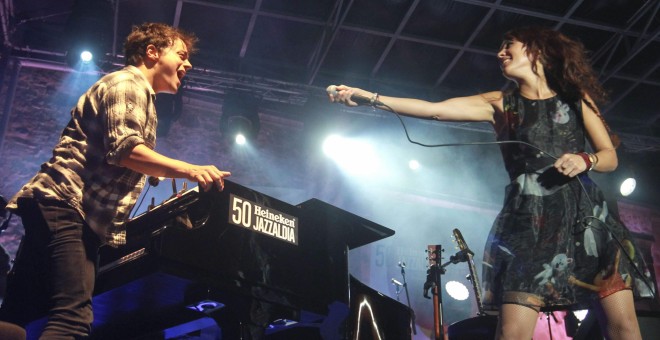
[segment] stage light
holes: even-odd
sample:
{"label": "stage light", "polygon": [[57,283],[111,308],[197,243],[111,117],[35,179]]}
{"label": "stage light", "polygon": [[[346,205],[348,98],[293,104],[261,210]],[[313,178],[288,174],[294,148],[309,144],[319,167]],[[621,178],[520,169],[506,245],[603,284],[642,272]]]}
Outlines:
{"label": "stage light", "polygon": [[77,71],[92,71],[96,69],[96,63],[99,55],[102,55],[101,49],[98,47],[88,43],[79,43],[81,44],[76,44],[69,47],[66,53],[66,62],[71,68]]}
{"label": "stage light", "polygon": [[249,119],[245,117],[241,116],[232,116],[227,118],[227,120],[224,134],[229,138],[233,138],[234,142],[238,145],[244,145],[256,137],[255,124]]}
{"label": "stage light", "polygon": [[622,196],[626,197],[633,193],[635,189],[636,185],[636,179],[631,177],[628,177],[622,181],[619,189]]}
{"label": "stage light", "polygon": [[83,63],[87,63],[93,60],[93,55],[91,51],[87,50],[83,50],[80,54],[80,58]]}
{"label": "stage light", "polygon": [[322,149],[325,155],[331,158],[335,158],[335,156],[339,156],[342,151],[342,138],[337,135],[329,135],[323,143]]}
{"label": "stage light", "polygon": [[326,155],[333,160],[347,173],[354,175],[367,175],[374,174],[380,167],[380,162],[370,142],[363,140],[343,137],[335,135],[331,135],[323,142],[323,150]]}
{"label": "stage light", "polygon": [[463,301],[469,298],[469,291],[465,285],[457,281],[448,281],[445,285],[446,290],[449,295],[456,300]]}
{"label": "stage light", "polygon": [[241,145],[247,144],[246,143],[246,138],[243,134],[239,133],[238,135],[237,133],[235,140],[236,144]]}
{"label": "stage light", "polygon": [[[114,6],[111,1],[105,0],[75,0],[71,7],[71,12],[68,18],[65,26],[63,43],[66,51],[66,63],[75,70],[86,71],[93,67],[93,61],[98,64],[104,54],[111,51],[112,47],[113,17],[114,19]],[[83,56],[84,51],[88,52]]]}
{"label": "stage light", "polygon": [[409,168],[412,170],[418,170],[420,167],[420,163],[416,160],[410,160],[408,164]]}
{"label": "stage light", "polygon": [[220,122],[220,130],[223,137],[233,140],[237,145],[243,145],[251,142],[255,140],[258,134],[260,127],[260,122],[258,112],[258,108],[260,99],[249,93],[233,92],[228,92],[225,98],[222,107],[222,114]]}
{"label": "stage light", "polygon": [[[615,187],[611,189],[618,191],[618,194],[624,197],[630,196],[636,189],[638,177],[638,161],[634,159],[629,155],[623,155],[621,161],[620,166],[612,173],[613,183]],[[623,158],[627,156],[629,158]]]}

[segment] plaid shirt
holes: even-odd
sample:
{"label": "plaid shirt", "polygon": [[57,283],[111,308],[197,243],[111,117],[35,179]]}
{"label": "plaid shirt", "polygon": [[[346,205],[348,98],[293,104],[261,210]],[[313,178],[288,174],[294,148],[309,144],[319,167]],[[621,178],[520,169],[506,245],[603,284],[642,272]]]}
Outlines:
{"label": "plaid shirt", "polygon": [[154,103],[155,93],[143,74],[135,66],[127,66],[121,70],[108,74],[95,83],[78,101],[71,113],[71,118],[53,151],[53,157],[41,166],[41,170],[14,196],[6,208],[17,209],[17,198],[28,197],[43,201],[54,200],[66,202],[80,213],[88,225],[104,240],[114,246],[125,244],[125,223],[145,183],[145,175],[119,165],[119,161],[137,145],[144,144],[151,149],[155,148],[157,117]]}

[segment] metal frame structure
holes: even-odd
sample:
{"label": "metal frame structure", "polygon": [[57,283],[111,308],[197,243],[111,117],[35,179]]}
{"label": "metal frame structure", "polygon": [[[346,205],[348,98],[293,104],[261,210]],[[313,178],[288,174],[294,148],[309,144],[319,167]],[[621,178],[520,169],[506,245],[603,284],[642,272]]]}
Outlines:
{"label": "metal frame structure", "polygon": [[[449,12],[463,7],[462,13],[473,18],[481,16],[473,26],[457,27],[465,38],[457,41],[454,36],[430,37],[409,33],[408,27],[419,20],[422,7],[432,6],[426,1],[416,0],[404,1],[386,0],[318,0],[318,11],[296,9],[303,3],[261,0],[229,1],[197,0],[173,0],[151,3],[145,0],[109,0],[114,7],[112,47],[106,56],[106,63],[115,66],[120,65],[118,47],[122,39],[120,29],[125,23],[152,20],[147,13],[129,13],[134,6],[141,9],[159,3],[172,5],[173,10],[161,16],[174,26],[180,26],[191,12],[216,11],[249,18],[227,34],[234,35],[240,43],[233,58],[244,65],[254,60],[249,51],[261,48],[255,32],[263,19],[278,21],[283,25],[299,24],[315,28],[316,36],[311,46],[305,46],[310,52],[303,67],[304,75],[293,81],[267,73],[237,71],[219,66],[196,69],[189,73],[186,87],[193,92],[211,98],[221,97],[228,89],[240,89],[253,92],[270,102],[303,106],[309,97],[323,95],[324,83],[335,70],[326,68],[327,62],[341,54],[340,47],[348,34],[387,41],[374,54],[376,60],[354,77],[370,84],[399,89],[401,93],[418,93],[421,88],[426,94],[441,92],[449,88],[461,92],[448,77],[468,55],[492,56],[496,50],[476,42],[496,16],[511,15],[533,22],[541,21],[559,30],[569,26],[574,30],[583,29],[609,37],[591,56],[604,82],[613,81],[622,83],[609,104],[601,108],[604,115],[625,127],[621,135],[627,151],[635,153],[660,152],[660,139],[648,129],[660,122],[660,112],[657,107],[651,109],[652,113],[642,118],[630,118],[615,112],[616,106],[629,100],[639,86],[660,87],[659,70],[660,58],[645,65],[639,65],[639,56],[651,54],[660,50],[660,0],[630,1],[628,7],[633,6],[634,12],[623,24],[610,21],[586,19],[577,14],[582,7],[597,7],[598,0],[564,0],[547,5],[547,1],[483,0],[455,0],[433,1]],[[20,4],[12,0],[2,0],[0,9],[4,48],[3,57],[30,58],[30,65],[37,67],[41,63],[59,62],[67,51],[28,45],[15,39],[14,34],[37,22],[47,28],[61,26],[73,10],[71,2],[54,5],[51,1],[35,0],[32,5]],[[451,51],[452,55],[441,69],[435,69],[430,72],[436,75],[432,84],[405,84],[381,76],[387,60],[393,57],[395,46],[401,43],[408,43]],[[375,14],[384,5],[403,11],[393,17],[399,19],[386,25],[370,24],[379,20]],[[296,42],[291,42],[282,48],[297,49]],[[272,64],[284,66],[288,61],[272,60]],[[631,65],[642,72],[630,72]],[[600,1],[602,7],[613,1]],[[500,80],[500,87],[505,87],[505,80]],[[361,15],[375,18],[359,19]],[[207,25],[208,30],[214,30],[213,25]],[[363,13],[366,9],[374,12]]]}

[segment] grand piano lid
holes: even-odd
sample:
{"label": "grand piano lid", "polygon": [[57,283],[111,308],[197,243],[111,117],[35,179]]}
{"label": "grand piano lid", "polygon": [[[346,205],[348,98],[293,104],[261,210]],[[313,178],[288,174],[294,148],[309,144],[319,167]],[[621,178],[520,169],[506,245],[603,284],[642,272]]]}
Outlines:
{"label": "grand piano lid", "polygon": [[312,198],[297,205],[309,218],[321,219],[326,223],[331,224],[334,230],[339,230],[345,234],[345,241],[350,250],[394,235],[395,231],[359,216],[339,208],[316,198]]}

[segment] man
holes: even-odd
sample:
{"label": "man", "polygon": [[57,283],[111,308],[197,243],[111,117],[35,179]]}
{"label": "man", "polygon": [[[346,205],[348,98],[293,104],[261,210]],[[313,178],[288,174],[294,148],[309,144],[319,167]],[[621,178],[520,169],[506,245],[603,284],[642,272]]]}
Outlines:
{"label": "man", "polygon": [[231,175],[211,165],[201,166],[169,158],[154,151],[157,121],[154,103],[156,92],[175,93],[187,71],[192,68],[189,57],[196,39],[193,35],[163,24],[147,23],[133,28],[125,43],[126,67],[103,77],[80,98],[50,160],[42,165],[41,169],[9,202],[7,208],[21,216],[26,231],[9,278],[7,295],[0,310],[0,320],[23,326],[29,321],[47,315],[47,322],[40,339],[77,339],[89,336],[93,319],[91,300],[94,286],[97,251],[101,244],[122,245],[125,241],[125,232],[122,228],[144,185],[145,175],[187,179],[198,182],[201,188],[208,191],[214,184],[222,191],[225,178]]}

